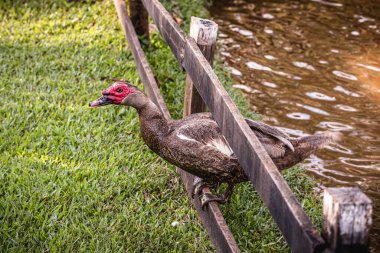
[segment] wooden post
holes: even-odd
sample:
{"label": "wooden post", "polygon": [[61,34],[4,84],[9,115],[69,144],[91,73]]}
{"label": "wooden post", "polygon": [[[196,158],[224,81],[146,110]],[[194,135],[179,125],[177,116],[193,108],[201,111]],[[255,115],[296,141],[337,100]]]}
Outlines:
{"label": "wooden post", "polygon": [[[212,67],[216,45],[218,26],[216,23],[210,20],[203,19],[196,17],[191,17],[190,32],[190,37],[194,39],[200,49],[202,53],[210,64]],[[193,85],[193,83],[189,75],[187,75],[186,80],[186,86],[184,102],[184,110],[183,115],[186,116],[192,113],[202,112],[206,111],[206,105],[196,89]]]}
{"label": "wooden post", "polygon": [[[239,253],[241,252],[226,223],[221,212],[220,211],[216,202],[210,202],[207,207],[207,210],[202,210],[200,200],[195,197],[192,201],[209,234],[211,240],[216,247],[217,252]],[[190,33],[190,37],[195,40],[202,53],[210,64],[212,66],[216,45],[218,25],[212,21],[195,17],[191,17]],[[203,100],[194,86],[189,75],[186,76],[186,88],[184,100],[184,107],[183,116],[185,117],[193,113],[204,112],[207,108]],[[193,186],[194,176],[185,172],[181,172],[181,168],[177,168],[183,177],[189,196],[193,195],[192,194],[191,190]],[[202,191],[205,193],[211,193],[210,189],[206,187]],[[214,224],[218,226],[211,226]]]}
{"label": "wooden post", "polygon": [[372,222],[372,202],[359,188],[327,188],[324,192],[323,215],[323,235],[330,247],[330,249],[336,252],[368,252],[369,232]]}
{"label": "wooden post", "polygon": [[142,3],[141,0],[128,0],[129,4],[130,18],[135,29],[137,35],[144,38],[149,39],[149,28],[148,13]]}

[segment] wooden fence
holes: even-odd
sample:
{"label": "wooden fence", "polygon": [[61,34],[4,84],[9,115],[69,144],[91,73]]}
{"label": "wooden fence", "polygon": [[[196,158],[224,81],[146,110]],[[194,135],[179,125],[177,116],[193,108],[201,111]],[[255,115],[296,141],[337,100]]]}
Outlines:
{"label": "wooden fence", "polygon": [[[187,37],[174,20],[158,0],[129,0],[130,17],[123,0],[114,0],[115,5],[122,27],[135,60],[136,65],[148,96],[156,103],[167,119],[170,115],[151,70],[142,50],[137,35],[149,37],[148,18],[149,13],[162,36],[169,45],[179,64],[188,73],[184,114],[192,113],[203,110],[204,106],[200,105],[204,101],[239,160],[242,167],[273,217],[293,252],[340,252],[344,250],[351,252],[362,252],[368,250],[368,235],[372,220],[372,203],[358,188],[334,188],[325,190],[324,207],[324,239],[312,224],[287,184],[257,138],[246,123],[244,119],[218,79],[211,66],[214,45],[208,47],[196,42],[193,38]],[[213,243],[219,252],[241,252],[216,203],[210,203],[208,208],[204,212],[200,207],[199,199],[193,198],[192,202]],[[193,176],[178,168],[189,195],[192,186]],[[214,22],[205,20],[206,26],[215,26]]]}

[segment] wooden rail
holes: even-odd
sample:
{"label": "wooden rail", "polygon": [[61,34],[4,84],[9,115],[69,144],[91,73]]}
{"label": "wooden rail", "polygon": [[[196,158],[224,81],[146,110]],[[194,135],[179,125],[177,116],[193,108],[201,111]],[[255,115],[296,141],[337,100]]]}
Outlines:
{"label": "wooden rail", "polygon": [[[158,0],[140,0],[154,21],[161,34],[171,48],[181,67],[186,70],[198,92],[209,108],[247,175],[272,215],[293,252],[321,252],[328,249],[328,245],[313,226],[309,218],[304,211],[283,178],[257,138],[251,130],[213,71],[211,66],[202,53],[193,38],[188,38]],[[148,94],[159,107],[165,116],[170,119],[170,116],[153,75],[143,53],[133,26],[129,18],[123,0],[114,0],[120,21],[135,59],[138,70]],[[193,199],[193,203],[214,244],[220,252],[240,252],[238,247],[218,207],[215,203],[211,203],[207,211],[201,211],[198,199]],[[181,170],[180,172],[188,192],[192,185],[192,176]]]}

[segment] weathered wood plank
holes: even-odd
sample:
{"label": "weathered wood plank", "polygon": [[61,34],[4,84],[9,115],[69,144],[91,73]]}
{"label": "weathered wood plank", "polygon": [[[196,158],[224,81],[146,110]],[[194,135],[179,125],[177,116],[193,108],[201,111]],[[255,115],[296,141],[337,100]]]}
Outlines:
{"label": "weathered wood plank", "polygon": [[141,0],[128,0],[129,3],[130,19],[135,29],[136,34],[145,38],[149,40],[149,28],[148,13],[145,8],[144,8],[142,3]]}
{"label": "weathered wood plank", "polygon": [[[190,31],[190,35],[195,41],[208,62],[209,62],[212,67],[216,46],[216,42],[218,29],[218,25],[214,22],[210,20],[207,20],[195,17],[191,17]],[[186,85],[184,101],[184,110],[183,115],[186,116],[192,113],[202,112],[206,111],[207,107],[202,98],[194,86],[189,75],[186,75]]]}
{"label": "weathered wood plank", "polygon": [[125,4],[123,0],[113,0],[118,14],[119,20],[135,60],[136,66],[139,73],[144,84],[145,90],[154,103],[158,105],[161,111],[167,119],[171,117],[162,96],[155,91],[155,87],[158,87],[157,83],[155,79],[152,71],[146,59],[143,51],[140,44],[136,33],[129,17],[127,11]]}
{"label": "weathered wood plank", "polygon": [[184,55],[185,34],[167,11],[161,4],[158,0],[148,0],[150,1],[141,0],[148,12],[155,22],[156,25],[161,34],[170,47],[179,62],[181,67]]}
{"label": "weathered wood plank", "polygon": [[218,29],[218,24],[211,20],[205,19],[200,18],[192,16],[191,18],[190,31],[190,37],[194,39],[197,45],[204,56],[211,66],[213,65],[214,56],[215,54],[216,44]]}
{"label": "weathered wood plank", "polygon": [[[114,0],[114,1],[122,27],[135,60],[135,62],[148,95],[160,109],[167,119],[170,119],[170,114],[162,97],[149,65],[147,62],[138,40],[135,32],[127,13],[123,0]],[[206,211],[202,210],[199,200],[195,198],[191,200],[202,222],[206,228],[211,239],[219,252],[227,252],[238,253],[240,251],[216,203],[211,203]],[[191,196],[191,192],[193,180],[193,176],[180,169],[178,169],[184,183],[189,196]]]}
{"label": "weathered wood plank", "polygon": [[[218,207],[217,203],[213,202],[209,203],[207,209],[202,210],[200,201],[197,197],[191,200],[209,235],[209,236],[217,250],[217,252],[233,253],[237,253],[241,252],[232,234],[229,229],[219,208]],[[181,175],[187,190],[188,194],[191,198],[191,188],[192,190],[194,176],[182,170],[180,170]],[[208,189],[204,189],[204,193],[210,190]]]}
{"label": "weathered wood plank", "polygon": [[305,213],[281,175],[264,149],[261,144],[245,122],[243,118],[214,73],[210,65],[204,57],[193,39],[184,39],[184,34],[178,31],[178,26],[167,12],[157,0],[142,0],[144,5],[155,22],[159,27],[160,32],[166,41],[170,41],[169,45],[177,40],[181,42],[176,46],[171,45],[173,52],[183,65],[203,99],[209,107],[215,119],[218,123],[245,171],[254,185],[260,196],[269,209],[293,252],[309,252],[318,251],[325,247],[325,243]]}
{"label": "weathered wood plank", "polygon": [[330,248],[336,252],[368,252],[369,233],[372,223],[372,201],[358,188],[326,188],[324,192],[323,217],[323,234],[329,244]]}

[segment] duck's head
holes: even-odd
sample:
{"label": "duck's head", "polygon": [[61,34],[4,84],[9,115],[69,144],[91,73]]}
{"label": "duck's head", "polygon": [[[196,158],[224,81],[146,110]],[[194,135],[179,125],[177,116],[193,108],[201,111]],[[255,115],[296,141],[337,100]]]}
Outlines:
{"label": "duck's head", "polygon": [[116,82],[107,89],[101,92],[103,96],[92,102],[88,105],[92,108],[98,107],[110,104],[121,105],[131,106],[135,107],[138,106],[141,101],[145,96],[139,89],[128,82],[120,80]]}

